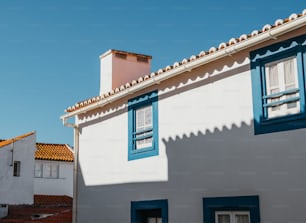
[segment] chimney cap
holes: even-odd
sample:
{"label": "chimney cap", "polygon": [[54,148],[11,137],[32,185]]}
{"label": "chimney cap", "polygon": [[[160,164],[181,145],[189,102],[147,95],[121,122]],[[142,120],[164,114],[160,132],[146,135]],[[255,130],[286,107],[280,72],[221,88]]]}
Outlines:
{"label": "chimney cap", "polygon": [[126,55],[130,55],[138,57],[144,57],[142,58],[152,59],[152,56],[143,54],[136,53],[130,52],[119,50],[114,49],[110,49],[107,51],[101,55],[100,54],[100,58],[101,60],[104,56],[105,57],[110,54],[114,54],[117,53]]}

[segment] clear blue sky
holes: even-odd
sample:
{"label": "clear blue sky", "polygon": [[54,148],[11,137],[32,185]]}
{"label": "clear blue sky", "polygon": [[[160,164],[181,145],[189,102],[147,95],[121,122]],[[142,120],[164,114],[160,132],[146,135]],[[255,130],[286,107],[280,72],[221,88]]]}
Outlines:
{"label": "clear blue sky", "polygon": [[286,18],[292,13],[301,13],[306,6],[306,1],[290,1],[286,0],[270,1],[263,0],[251,1],[219,0],[209,1],[205,0],[173,1],[166,0],[160,1],[126,0],[92,0],[88,1],[68,0],[54,0],[50,1],[34,0],[21,1],[13,0],[0,0],[0,99],[1,103],[0,128],[0,138],[11,138],[35,130],[37,134],[37,141],[41,142],[73,144],[73,130],[63,126],[59,118],[67,107],[77,102],[99,94],[99,55],[110,49],[123,50],[146,54],[153,56],[152,67],[153,71],[192,55],[235,37],[252,32],[255,29],[260,29],[267,23],[272,24],[277,18]]}

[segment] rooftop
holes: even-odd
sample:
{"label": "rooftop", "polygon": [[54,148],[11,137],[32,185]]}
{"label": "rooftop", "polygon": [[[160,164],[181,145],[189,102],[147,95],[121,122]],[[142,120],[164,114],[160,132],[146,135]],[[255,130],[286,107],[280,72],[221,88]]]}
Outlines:
{"label": "rooftop", "polygon": [[[199,61],[204,64],[205,63],[201,61],[209,62],[216,58],[218,53],[224,52],[228,55],[237,52],[237,46],[239,45],[242,47],[239,49],[244,49],[251,46],[255,44],[257,38],[259,42],[260,37],[266,34],[267,38],[271,38],[275,37],[270,33],[276,30],[280,30],[284,27],[288,26],[288,32],[306,25],[306,9],[304,9],[302,13],[298,14],[291,14],[288,18],[282,19],[277,19],[274,24],[265,24],[261,30],[255,30],[249,34],[242,34],[240,37],[232,38],[227,42],[220,43],[218,47],[212,47],[207,51],[202,51],[197,55],[193,55],[189,58],[186,58],[179,62],[175,62],[173,65],[169,65],[156,71],[139,78],[119,87],[101,95],[93,97],[83,101],[81,101],[72,106],[69,107],[65,110],[68,114],[61,116],[62,119],[75,115],[79,112],[84,112],[88,107],[101,106],[107,102],[111,101],[116,100],[114,97],[118,95],[124,95],[130,93],[131,89],[135,88],[139,85],[145,85],[145,83],[155,79],[163,80],[160,76],[165,76],[169,74],[177,73],[178,74],[184,72],[185,68],[192,64],[192,65]],[[300,23],[298,28],[297,23]]]}
{"label": "rooftop", "polygon": [[35,153],[35,159],[42,160],[60,161],[64,161],[73,162],[74,158],[74,155],[72,149],[66,144],[60,144],[40,143],[36,143],[37,149]]}

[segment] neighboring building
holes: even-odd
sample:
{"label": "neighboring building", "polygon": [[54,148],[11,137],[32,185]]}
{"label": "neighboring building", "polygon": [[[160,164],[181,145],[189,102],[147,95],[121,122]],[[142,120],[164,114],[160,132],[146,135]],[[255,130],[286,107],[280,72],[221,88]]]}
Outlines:
{"label": "neighboring building", "polygon": [[34,186],[34,194],[47,195],[66,195],[72,197],[73,195],[73,150],[66,144],[36,143],[37,149],[35,153]]}
{"label": "neighboring building", "polygon": [[31,132],[8,140],[4,140],[0,142],[0,218],[6,215],[7,211],[8,205],[27,204],[33,204],[33,177],[34,157],[34,153],[36,149],[36,137],[35,132]]}
{"label": "neighboring building", "polygon": [[[113,223],[130,222],[167,223],[199,222],[212,223],[304,222],[306,202],[305,192],[306,184],[306,102],[305,98],[306,56],[306,10],[301,14],[292,14],[289,18],[278,20],[272,25],[265,25],[263,29],[230,40],[208,50],[149,74],[151,56],[111,50],[101,56],[101,80],[100,95],[78,103],[67,109],[67,113],[61,117],[65,125],[74,127],[75,135],[75,149],[77,160],[77,182],[74,199],[74,222],[102,222]],[[75,123],[68,122],[71,117],[75,117]],[[134,74],[124,75],[132,70]]]}

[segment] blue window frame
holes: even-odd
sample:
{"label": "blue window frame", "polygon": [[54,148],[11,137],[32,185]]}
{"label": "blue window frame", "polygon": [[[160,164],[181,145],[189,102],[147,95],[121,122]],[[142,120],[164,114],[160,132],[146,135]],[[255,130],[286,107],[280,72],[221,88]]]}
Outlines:
{"label": "blue window frame", "polygon": [[156,222],[157,223],[157,222],[168,223],[168,200],[151,200],[149,201],[132,201],[131,204],[131,223]]}
{"label": "blue window frame", "polygon": [[250,223],[260,223],[259,197],[257,196],[239,196],[235,197],[217,197],[203,198],[203,205],[204,223],[215,223],[215,215],[217,212],[228,211],[226,212],[233,211],[242,211],[249,212],[250,219]]}
{"label": "blue window frame", "polygon": [[158,155],[159,152],[158,147],[158,91],[154,91],[149,93],[139,96],[128,101],[128,160],[133,160],[153,156]]}
{"label": "blue window frame", "polygon": [[306,127],[305,92],[306,47],[306,35],[301,36],[290,39],[250,52],[253,102],[254,122],[254,126],[255,134],[260,134],[297,129]]}

